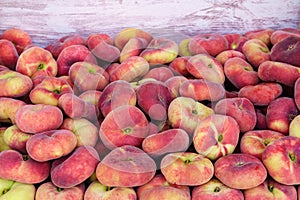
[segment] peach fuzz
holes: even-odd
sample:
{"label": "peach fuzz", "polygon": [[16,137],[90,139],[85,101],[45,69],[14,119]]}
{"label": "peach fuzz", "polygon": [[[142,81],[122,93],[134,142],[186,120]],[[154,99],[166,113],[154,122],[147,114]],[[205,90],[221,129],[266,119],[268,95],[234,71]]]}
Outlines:
{"label": "peach fuzz", "polygon": [[265,129],[267,130],[255,130],[249,131],[245,133],[241,136],[240,143],[240,151],[247,154],[252,155],[260,159],[261,159],[262,154],[268,145],[269,145],[276,140],[284,137],[285,136],[281,133],[276,131],[269,130]]}
{"label": "peach fuzz", "polygon": [[169,68],[173,71],[174,75],[181,75],[186,77],[191,75],[190,74],[187,69],[188,59],[189,61],[190,56],[185,56],[181,57],[178,57],[173,60],[169,65]]}
{"label": "peach fuzz", "polygon": [[168,121],[172,128],[179,128],[185,130],[191,137],[199,121],[213,114],[214,113],[213,109],[210,108],[202,103],[199,102],[191,98],[185,97],[176,97],[170,104],[168,110]]}
{"label": "peach fuzz", "polygon": [[265,43],[258,39],[251,39],[247,41],[246,41],[242,48],[242,51],[246,57],[247,61],[257,68],[260,64],[266,61],[270,60],[270,51],[268,47]]}
{"label": "peach fuzz", "polygon": [[179,92],[180,96],[192,98],[195,100],[200,101],[206,100],[211,101],[217,101],[225,97],[225,90],[222,84],[209,81],[202,79],[189,79],[181,84],[179,88]]}
{"label": "peach fuzz", "polygon": [[234,50],[227,50],[225,51],[224,51],[217,55],[215,58],[223,65],[225,64],[225,62],[231,58],[237,57],[242,59],[246,60],[246,59],[245,55],[241,52]]}
{"label": "peach fuzz", "polygon": [[108,200],[117,199],[115,200],[122,198],[122,200],[135,200],[137,199],[137,195],[134,189],[133,188],[123,187],[114,187],[112,188],[108,186],[106,186],[97,181],[93,181],[87,188],[84,194],[84,200],[94,200],[99,199],[104,200]]}
{"label": "peach fuzz", "polygon": [[27,49],[20,55],[16,65],[16,71],[23,74],[33,78],[37,76],[51,76],[53,77],[57,75],[58,69],[57,63],[50,52],[40,47],[34,46]]}
{"label": "peach fuzz", "polygon": [[10,41],[14,44],[17,51],[19,55],[23,52],[24,49],[32,44],[32,40],[30,35],[24,30],[17,28],[12,28],[5,30],[0,37],[0,39],[6,39]]}
{"label": "peach fuzz", "polygon": [[135,38],[141,38],[147,41],[147,45],[153,38],[151,34],[143,30],[135,28],[125,28],[118,32],[114,38],[114,42],[115,46],[121,50],[123,49],[123,48],[130,39]]}
{"label": "peach fuzz", "polygon": [[261,64],[258,68],[258,76],[262,81],[269,82],[277,82],[287,86],[293,87],[296,81],[300,76],[300,70],[298,67],[285,63],[273,61],[266,61]]}
{"label": "peach fuzz", "polygon": [[199,154],[191,152],[178,152],[174,153],[170,153],[163,157],[160,164],[160,168],[162,173],[165,177],[168,182],[172,184],[182,185],[195,186],[203,184],[209,181],[213,177],[214,171],[214,167],[212,162],[207,158]]}
{"label": "peach fuzz", "polygon": [[180,93],[179,95],[179,89],[182,83],[188,80],[186,77],[182,76],[174,76],[165,81],[166,86],[168,87],[172,94],[173,98],[179,97]]}
{"label": "peach fuzz", "polygon": [[223,35],[215,33],[202,33],[204,34],[199,34],[195,36],[192,37],[189,43],[189,50],[193,56],[194,55],[204,53],[208,54],[212,56],[216,56],[217,55],[221,52],[225,50],[228,50],[228,42],[226,38]]}
{"label": "peach fuzz", "polygon": [[233,153],[238,144],[240,131],[239,126],[235,119],[229,116],[223,115],[213,114],[198,122],[198,124],[193,134],[193,142],[195,150],[200,154],[212,160],[216,160],[220,157]]}
{"label": "peach fuzz", "polygon": [[95,57],[92,53],[86,46],[76,44],[78,45],[72,45],[67,47],[62,50],[57,59],[57,75],[60,76],[68,75],[71,65],[77,62],[89,62],[93,64],[97,64],[97,61]]}
{"label": "peach fuzz", "polygon": [[75,149],[72,153],[65,157],[60,158],[53,161],[50,174],[52,183],[58,187],[63,188],[70,188],[82,183],[86,180],[92,175],[96,168],[100,160],[97,151],[93,147],[89,146],[80,146]]}
{"label": "peach fuzz", "polygon": [[72,131],[75,136],[76,136],[77,140],[77,146],[86,146],[86,145],[94,147],[96,144],[99,137],[98,132],[99,131],[96,125],[84,118],[77,119],[65,118],[60,128],[61,129]]}
{"label": "peach fuzz", "polygon": [[124,61],[119,65],[117,65],[115,69],[110,73],[110,81],[123,80],[130,82],[134,80],[144,76],[149,70],[150,68],[149,64],[143,57],[137,56],[133,56],[131,57],[130,57]]}
{"label": "peach fuzz", "polygon": [[148,121],[144,113],[140,109],[135,106],[129,105],[124,105],[113,110],[106,116],[100,126],[99,134],[102,141],[105,146],[110,149],[113,149],[124,145],[141,146],[142,142],[143,142],[144,138],[148,136]]}
{"label": "peach fuzz", "polygon": [[67,130],[51,130],[53,131],[48,131],[37,134],[34,135],[29,138],[26,143],[26,149],[29,156],[33,159],[39,162],[43,162],[60,158],[61,157],[65,156],[72,152],[75,148],[77,144],[77,139],[75,135],[71,131]]}
{"label": "peach fuzz", "polygon": [[56,186],[50,181],[49,182],[45,182],[38,186],[36,192],[35,196],[35,200],[53,200],[53,199],[57,200],[76,199],[83,199],[84,195],[84,192],[85,188],[84,184],[80,184],[76,186],[69,188],[60,188]]}
{"label": "peach fuzz", "polygon": [[0,172],[0,177],[4,179],[7,179],[23,183],[30,184],[34,184],[39,183],[47,179],[49,175],[50,169],[50,163],[48,162],[38,162],[34,160],[27,155],[23,155],[19,152],[15,150],[6,150],[1,152],[0,153],[0,161],[1,165]]}
{"label": "peach fuzz", "polygon": [[16,150],[22,153],[27,153],[26,148],[26,144],[29,139],[32,135],[33,134],[26,133],[20,130],[16,125],[12,125],[12,126],[6,128],[3,135],[4,142],[12,149]]}
{"label": "peach fuzz", "polygon": [[228,33],[230,34],[226,34],[223,36],[227,39],[228,43],[228,50],[233,50],[237,51],[242,52],[242,47],[247,40],[248,40],[244,35],[236,33]]}
{"label": "peach fuzz", "polygon": [[262,160],[264,164],[268,171],[268,174],[276,181],[282,184],[287,185],[295,185],[300,184],[300,179],[299,175],[300,171],[299,162],[300,151],[299,150],[300,142],[300,138],[292,136],[286,136],[282,138],[275,141],[266,148],[262,155]]}
{"label": "peach fuzz", "polygon": [[96,169],[96,176],[99,182],[107,186],[116,187],[136,187],[141,186],[145,184],[151,180],[155,176],[156,170],[156,165],[153,159],[147,154],[142,150],[140,148],[128,145],[124,145],[124,146],[113,149],[110,153],[106,155],[103,159],[98,165]]}
{"label": "peach fuzz", "polygon": [[71,34],[64,36],[57,40],[51,43],[44,48],[49,51],[53,56],[56,60],[62,50],[67,47],[73,45],[85,45],[85,41],[83,37],[81,35],[77,34]]}
{"label": "peach fuzz", "polygon": [[263,163],[257,158],[253,156],[248,154],[238,153],[227,155],[219,158],[214,164],[215,170],[215,177],[221,181],[224,184],[229,187],[236,189],[249,189],[257,186],[264,182],[267,177],[267,171]]}
{"label": "peach fuzz", "polygon": [[0,97],[9,97],[14,98],[21,97],[29,93],[33,86],[33,83],[31,79],[27,76],[15,71],[9,70],[3,70],[5,71],[0,71],[0,86],[1,88],[0,93]]}
{"label": "peach fuzz", "polygon": [[192,200],[199,200],[203,199],[210,200],[222,200],[226,199],[235,200],[244,200],[244,196],[242,191],[240,190],[231,188],[225,185],[217,179],[213,178],[206,183],[205,184],[194,187],[192,191]]}
{"label": "peach fuzz", "polygon": [[0,122],[10,123],[15,124],[16,122],[16,114],[19,109],[26,104],[25,102],[20,100],[11,98],[1,97],[0,100]]}
{"label": "peach fuzz", "polygon": [[[158,196],[164,195],[168,196],[169,195],[171,195],[173,190],[176,191],[177,191],[177,195],[171,196],[169,197],[174,197],[172,198],[178,197],[182,197],[184,194],[185,198],[183,199],[190,199],[190,189],[188,186],[172,184],[167,181],[163,174],[157,173],[149,182],[137,188],[136,191],[139,198],[141,198],[142,194],[145,199],[148,195],[143,195],[144,194],[142,193],[147,193],[147,191],[151,191],[150,190],[159,192],[161,194]],[[170,194],[167,194],[169,193],[164,191],[171,191]],[[155,193],[155,192],[150,192],[153,194],[153,198]],[[162,189],[165,188],[167,189]],[[166,198],[169,199],[171,198]]]}
{"label": "peach fuzz", "polygon": [[256,115],[255,109],[253,104],[249,99],[241,97],[238,97],[234,98],[228,98],[222,99],[216,103],[215,107],[214,108],[215,113],[220,114],[227,115],[233,117],[237,122],[239,126],[241,132],[244,132],[249,131],[254,129],[257,120]]}
{"label": "peach fuzz", "polygon": [[135,91],[131,85],[131,84],[126,81],[122,80],[118,80],[116,81],[110,82],[103,90],[98,102],[98,107],[104,117],[112,110],[123,105],[136,105],[137,99]]}
{"label": "peach fuzz", "polygon": [[73,93],[73,89],[71,87],[65,80],[55,77],[45,77],[43,80],[30,91],[29,96],[30,99],[33,104],[44,104],[56,106],[58,105],[58,100],[60,96],[66,93]]}
{"label": "peach fuzz", "polygon": [[77,62],[73,64],[72,64],[69,70],[69,76],[73,84],[78,90],[81,93],[88,90],[102,90],[106,87],[109,82],[109,74],[100,66],[87,62]]}
{"label": "peach fuzz", "polygon": [[271,46],[272,45],[271,42],[271,36],[275,30],[271,28],[266,28],[264,29],[252,30],[245,33],[244,36],[249,40],[254,39],[258,39],[265,43],[267,46]]}
{"label": "peach fuzz", "polygon": [[116,47],[113,44],[113,40],[109,35],[105,34],[91,34],[87,37],[86,42],[86,43],[89,49],[93,54],[94,55],[101,60],[108,62],[114,62],[118,60],[120,55],[120,50]]}
{"label": "peach fuzz", "polygon": [[157,39],[152,39],[148,45],[140,54],[140,56],[144,58],[151,66],[156,65],[162,64],[166,64],[172,62],[178,55],[178,46],[176,42],[172,40],[164,38],[155,38]]}
{"label": "peach fuzz", "polygon": [[273,200],[288,199],[292,199],[297,200],[297,191],[295,187],[296,186],[284,185],[279,183],[269,178],[261,184],[260,185],[250,189],[244,190],[244,195],[245,199],[251,199],[255,200],[256,199]]}
{"label": "peach fuzz", "polygon": [[120,51],[120,55],[119,62],[121,63],[128,58],[134,56],[139,56],[142,51],[147,47],[148,43],[145,39],[136,37],[137,38],[132,38],[128,40],[128,41],[122,49],[121,53]]}
{"label": "peach fuzz", "polygon": [[32,133],[34,134],[42,132],[56,129],[62,124],[63,120],[63,113],[58,107],[50,105],[40,104],[33,105],[35,104],[28,105],[30,104],[22,106],[20,109],[19,108],[16,114],[16,124],[20,130],[21,130],[28,133]]}
{"label": "peach fuzz", "polygon": [[137,99],[137,103],[141,109],[143,111],[149,116],[151,120],[158,121],[162,121],[166,120],[167,116],[167,110],[170,103],[173,99],[172,93],[166,85],[166,84],[160,81],[152,81],[146,82],[140,85],[136,90]]}
{"label": "peach fuzz", "polygon": [[253,68],[247,61],[243,59],[238,57],[234,57],[227,60],[224,65],[224,72],[228,80],[238,89],[248,85],[256,85],[259,81],[258,75],[257,73]]}
{"label": "peach fuzz", "polygon": [[271,82],[265,82],[255,85],[248,85],[243,87],[239,90],[238,95],[240,97],[248,98],[255,106],[266,106],[273,100],[277,98],[282,94],[283,90],[282,86],[280,84]]}
{"label": "peach fuzz", "polygon": [[14,70],[16,66],[17,61],[19,57],[18,53],[14,45],[11,41],[4,39],[0,39],[0,65],[3,65],[7,67],[12,70]]}
{"label": "peach fuzz", "polygon": [[225,76],[224,74],[223,67],[219,61],[213,57],[206,54],[198,54],[189,58],[188,60],[186,69],[192,76],[199,79],[203,79],[209,81],[221,84],[223,84],[225,80]]}
{"label": "peach fuzz", "polygon": [[169,78],[174,77],[174,75],[171,69],[167,66],[161,65],[163,66],[156,67],[149,70],[148,73],[143,76],[143,80],[145,78],[152,78],[159,81],[164,82],[168,80]]}
{"label": "peach fuzz", "polygon": [[182,129],[170,129],[158,133],[150,135],[143,140],[142,145],[142,149],[148,154],[152,157],[156,157],[164,155],[168,153],[179,152],[183,151],[182,152],[187,150],[190,144],[189,141],[189,136],[187,132]]}
{"label": "peach fuzz", "polygon": [[270,102],[270,103],[267,108],[266,115],[266,121],[268,129],[280,132],[284,134],[284,135],[288,135],[290,123],[293,118],[299,114],[299,110],[297,108],[293,99],[289,97],[280,97]]}
{"label": "peach fuzz", "polygon": [[179,52],[178,51],[179,56],[183,57],[184,56],[192,56],[192,54],[189,49],[189,43],[191,39],[192,38],[186,38],[184,39],[183,39],[180,41],[178,46]]}

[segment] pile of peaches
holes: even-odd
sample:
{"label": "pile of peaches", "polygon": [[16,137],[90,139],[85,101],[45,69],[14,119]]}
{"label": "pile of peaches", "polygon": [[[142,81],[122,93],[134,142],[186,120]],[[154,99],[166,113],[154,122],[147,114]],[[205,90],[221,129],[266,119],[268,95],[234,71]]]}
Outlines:
{"label": "pile of peaches", "polygon": [[171,39],[155,37],[149,32],[136,28],[121,29],[114,37],[104,33],[91,33],[86,38],[78,34],[71,34],[53,41],[46,48],[35,45],[31,37],[24,29],[12,28],[0,33],[0,199],[45,200],[136,200],[190,200],[211,199],[250,200],[261,199],[296,200],[300,198],[300,30],[292,28],[252,30],[242,34],[200,33],[177,42]]}

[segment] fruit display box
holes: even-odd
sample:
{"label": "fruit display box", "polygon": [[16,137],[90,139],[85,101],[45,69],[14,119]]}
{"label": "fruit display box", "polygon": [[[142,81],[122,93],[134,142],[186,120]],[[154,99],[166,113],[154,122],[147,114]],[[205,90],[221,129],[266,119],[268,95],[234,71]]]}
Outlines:
{"label": "fruit display box", "polygon": [[45,200],[100,200],[144,200],[255,199],[281,199],[300,200],[300,194],[300,2],[296,0],[281,2],[262,0],[248,0],[162,1],[156,0],[70,1],[13,1],[1,0],[0,5],[0,199]]}

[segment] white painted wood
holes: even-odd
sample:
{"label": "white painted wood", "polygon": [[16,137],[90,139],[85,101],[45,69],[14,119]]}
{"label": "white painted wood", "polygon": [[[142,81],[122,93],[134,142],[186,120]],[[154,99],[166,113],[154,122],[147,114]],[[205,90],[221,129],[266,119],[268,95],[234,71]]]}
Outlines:
{"label": "white painted wood", "polygon": [[201,32],[236,33],[244,33],[250,30],[269,28],[275,29],[288,27],[297,28],[300,18],[300,0],[288,0],[284,1],[274,0],[203,0],[201,1],[189,0],[182,1],[178,0],[170,0],[166,1],[160,0],[87,0],[80,1],[68,0],[41,0],[37,1],[33,0],[0,0],[0,33],[9,28],[16,27],[26,30],[32,37],[35,44],[40,46],[44,46],[57,39],[70,33],[79,33],[85,37],[91,33],[106,33],[114,36],[117,32],[126,27],[137,27],[148,31],[157,37],[168,37],[177,41]]}

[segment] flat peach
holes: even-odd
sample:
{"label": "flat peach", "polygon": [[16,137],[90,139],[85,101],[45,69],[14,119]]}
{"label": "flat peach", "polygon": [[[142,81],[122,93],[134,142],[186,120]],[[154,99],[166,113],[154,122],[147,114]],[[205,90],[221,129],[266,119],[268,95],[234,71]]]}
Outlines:
{"label": "flat peach", "polygon": [[10,123],[15,124],[16,122],[16,114],[19,109],[20,108],[26,104],[25,102],[17,99],[4,97],[1,97],[0,100],[0,122]]}

